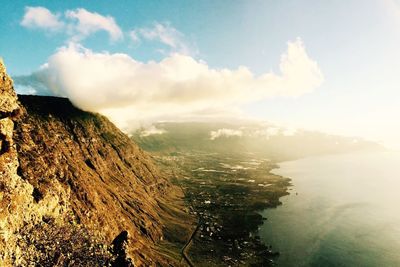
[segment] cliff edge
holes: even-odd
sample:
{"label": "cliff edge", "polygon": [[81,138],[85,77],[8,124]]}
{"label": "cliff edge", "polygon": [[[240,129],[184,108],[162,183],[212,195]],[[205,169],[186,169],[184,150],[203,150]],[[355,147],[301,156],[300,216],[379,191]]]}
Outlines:
{"label": "cliff edge", "polygon": [[187,222],[191,221],[184,208],[181,189],[171,184],[157,169],[149,156],[145,153],[123,133],[103,116],[82,111],[74,107],[67,99],[54,97],[22,96],[17,97],[13,89],[12,81],[5,72],[4,64],[0,63],[0,201],[0,266],[79,266],[158,266],[179,265],[178,258],[160,248],[160,242],[173,233],[181,233],[174,237],[174,241],[183,243],[189,232],[189,226],[180,222],[180,218]]}

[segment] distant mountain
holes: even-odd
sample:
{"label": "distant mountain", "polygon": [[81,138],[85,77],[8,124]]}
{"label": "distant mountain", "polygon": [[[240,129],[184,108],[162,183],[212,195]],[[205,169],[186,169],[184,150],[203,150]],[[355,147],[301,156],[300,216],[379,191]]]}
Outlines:
{"label": "distant mountain", "polygon": [[261,123],[233,123],[179,122],[164,122],[155,124],[148,128],[141,128],[131,133],[131,137],[145,150],[153,152],[189,152],[202,151],[224,153],[254,153],[260,156],[275,160],[285,160],[323,154],[328,154],[350,152],[365,150],[384,150],[383,146],[376,143],[356,138],[346,137],[326,134],[319,132],[289,129],[276,126],[271,124]]}

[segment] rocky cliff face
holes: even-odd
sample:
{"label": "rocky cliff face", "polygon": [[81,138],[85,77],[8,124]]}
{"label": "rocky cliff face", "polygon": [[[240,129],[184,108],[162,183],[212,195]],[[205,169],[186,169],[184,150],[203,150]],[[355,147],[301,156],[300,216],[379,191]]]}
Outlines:
{"label": "rocky cliff face", "polygon": [[104,117],[100,115],[84,112],[72,106],[68,100],[61,98],[30,96],[19,96],[20,105],[12,87],[12,81],[5,73],[4,65],[0,63],[0,143],[1,147],[0,162],[0,266],[34,266],[38,263],[44,266],[100,266],[112,264],[136,265],[134,266],[177,265],[176,261],[160,253],[157,245],[167,230],[165,226],[166,220],[176,230],[186,233],[187,229],[181,226],[175,216],[185,216],[182,206],[173,206],[182,193],[159,173],[152,163],[151,159],[126,136]]}
{"label": "rocky cliff face", "polygon": [[33,195],[34,188],[31,184],[24,180],[18,174],[18,157],[14,140],[14,122],[17,116],[20,112],[20,108],[13,88],[11,79],[7,76],[4,66],[1,61],[0,66],[0,110],[1,114],[0,125],[0,214],[0,262],[2,266],[21,265],[27,263],[21,260],[24,253],[23,248],[17,244],[21,237],[19,234],[27,224],[37,224],[45,216],[50,216],[57,217],[56,213],[63,209],[61,205],[58,210],[52,207],[52,201],[48,198],[44,199],[43,204],[49,207],[45,211],[41,206],[35,205]]}

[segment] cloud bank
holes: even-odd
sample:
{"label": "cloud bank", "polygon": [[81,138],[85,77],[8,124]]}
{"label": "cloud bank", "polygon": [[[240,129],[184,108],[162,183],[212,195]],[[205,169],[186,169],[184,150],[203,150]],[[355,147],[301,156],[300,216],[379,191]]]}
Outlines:
{"label": "cloud bank", "polygon": [[289,42],[287,51],[281,56],[279,67],[280,73],[268,72],[258,76],[254,75],[247,67],[242,66],[235,69],[218,69],[208,66],[206,62],[181,54],[171,54],[160,61],[140,62],[126,54],[97,53],[80,45],[72,44],[58,49],[39,70],[27,77],[15,77],[16,85],[28,86],[33,83],[36,88],[40,88],[38,94],[50,94],[67,97],[77,106],[85,110],[103,113],[108,116],[121,127],[125,128],[133,122],[149,122],[172,118],[177,119],[203,115],[207,116],[236,108],[241,105],[268,98],[280,96],[285,97],[295,97],[314,91],[323,81],[323,76],[316,62],[309,57],[301,40],[297,39],[293,42]]}

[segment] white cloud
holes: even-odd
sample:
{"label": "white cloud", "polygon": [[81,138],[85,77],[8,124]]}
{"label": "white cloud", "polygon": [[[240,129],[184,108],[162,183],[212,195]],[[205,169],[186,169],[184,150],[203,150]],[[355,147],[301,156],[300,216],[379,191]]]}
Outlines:
{"label": "white cloud", "polygon": [[[322,83],[323,77],[316,62],[309,58],[301,41],[288,42],[288,51],[281,57],[280,68],[280,74],[269,72],[256,77],[248,68],[242,66],[236,69],[218,69],[212,68],[202,61],[180,54],[171,54],[159,62],[150,61],[146,63],[138,61],[125,54],[96,53],[79,45],[73,44],[61,48],[49,58],[47,63],[39,70],[29,77],[35,84],[40,83],[46,87],[55,95],[66,96],[76,105],[85,110],[100,112],[108,116],[122,128],[129,127],[142,121],[147,123],[172,118],[176,120],[193,116],[198,117],[204,116],[208,118],[221,113],[237,108],[242,104],[278,96],[298,96],[313,91]],[[26,77],[24,86],[28,86]]]}
{"label": "white cloud", "polygon": [[164,129],[160,129],[153,125],[150,126],[150,127],[141,131],[140,134],[141,137],[146,137],[152,135],[160,135],[166,133],[166,130]]}
{"label": "white cloud", "polygon": [[129,31],[129,35],[130,39],[134,42],[132,43],[138,43],[140,42],[140,38],[136,32],[137,31],[131,31],[130,33]]}
{"label": "white cloud", "polygon": [[115,41],[123,38],[123,34],[121,30],[115,21],[113,17],[109,16],[104,16],[94,12],[90,12],[83,8],[79,8],[75,10],[68,10],[64,13],[66,18],[77,22],[75,23],[70,23],[69,26],[75,40],[83,39],[95,32],[103,30],[109,33],[111,39]]}
{"label": "white cloud", "polygon": [[214,140],[221,137],[231,137],[235,136],[239,137],[243,135],[243,133],[241,130],[237,130],[233,129],[221,128],[223,129],[219,129],[216,131],[211,131],[210,134],[210,140]]}
{"label": "white cloud", "polygon": [[60,19],[60,14],[54,14],[46,8],[42,7],[26,7],[24,16],[20,24],[25,27],[30,28],[38,28],[47,29],[53,31],[62,29],[64,27],[64,23]]}
{"label": "white cloud", "polygon": [[168,23],[163,23],[155,22],[152,27],[146,27],[135,29],[130,32],[130,36],[133,42],[137,43],[141,38],[146,40],[157,41],[169,47],[172,52],[177,52],[181,54],[189,55],[195,53],[193,46],[189,44],[185,39],[184,34],[179,31]]}
{"label": "white cloud", "polygon": [[[45,7],[38,6],[36,7],[26,7],[24,15],[20,23],[24,27],[33,29],[38,28],[52,32],[57,31],[62,32],[69,36],[68,42],[79,42],[91,35],[100,31],[104,31],[108,33],[111,40],[116,41],[124,38],[124,33],[112,16],[99,14],[95,12],[91,12],[83,8],[79,8],[72,10],[66,10],[62,15],[58,13],[53,13]],[[162,48],[157,50],[165,54],[177,53],[187,55],[195,55],[198,53],[195,45],[191,43],[185,38],[184,34],[176,29],[168,22],[161,23],[155,21],[151,27],[147,27],[137,28],[127,33],[130,39],[135,45],[143,41],[152,41],[160,43],[167,47],[167,49]]]}
{"label": "white cloud", "polygon": [[112,16],[104,16],[94,12],[90,12],[85,9],[81,8],[74,10],[66,10],[63,17],[59,14],[54,14],[49,10],[43,7],[26,7],[24,16],[20,23],[23,26],[29,28],[39,28],[52,31],[61,30],[65,30],[67,34],[71,36],[71,40],[76,41],[84,39],[90,35],[99,31],[106,31],[109,35],[111,40],[115,41],[123,38],[123,33]]}

